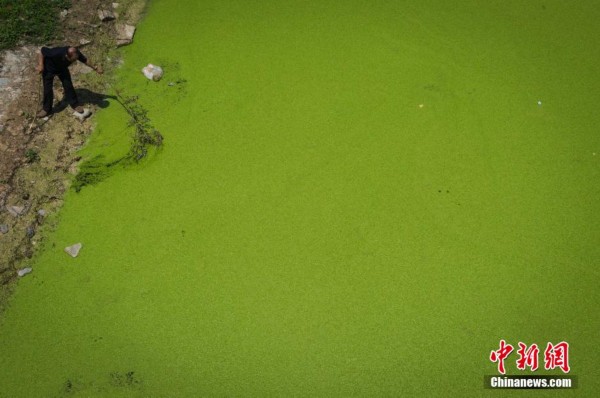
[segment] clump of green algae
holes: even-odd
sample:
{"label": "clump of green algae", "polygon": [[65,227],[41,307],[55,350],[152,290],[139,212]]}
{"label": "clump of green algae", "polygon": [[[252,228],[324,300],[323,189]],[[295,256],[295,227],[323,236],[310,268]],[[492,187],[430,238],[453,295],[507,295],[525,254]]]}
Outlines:
{"label": "clump of green algae", "polygon": [[76,192],[80,192],[84,186],[96,184],[104,180],[109,176],[116,165],[128,165],[132,163],[137,163],[147,156],[149,147],[161,147],[163,142],[163,137],[159,130],[154,127],[148,116],[148,111],[138,101],[138,96],[132,96],[124,97],[117,89],[117,101],[126,111],[130,117],[128,125],[134,128],[134,132],[132,135],[132,140],[129,151],[125,156],[108,163],[103,155],[98,155],[82,163],[79,171],[75,178],[72,186]]}

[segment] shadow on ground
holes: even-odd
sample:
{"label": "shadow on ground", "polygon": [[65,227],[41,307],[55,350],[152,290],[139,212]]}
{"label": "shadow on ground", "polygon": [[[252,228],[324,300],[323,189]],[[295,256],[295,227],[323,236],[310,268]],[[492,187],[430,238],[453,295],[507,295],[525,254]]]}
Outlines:
{"label": "shadow on ground", "polygon": [[[117,99],[117,96],[95,92],[85,88],[79,88],[75,90],[79,101],[79,105],[85,106],[88,105],[95,105],[102,109],[107,108],[110,104],[109,99]],[[68,107],[68,104],[64,98],[56,104],[53,110],[53,113],[57,113],[62,111]]]}

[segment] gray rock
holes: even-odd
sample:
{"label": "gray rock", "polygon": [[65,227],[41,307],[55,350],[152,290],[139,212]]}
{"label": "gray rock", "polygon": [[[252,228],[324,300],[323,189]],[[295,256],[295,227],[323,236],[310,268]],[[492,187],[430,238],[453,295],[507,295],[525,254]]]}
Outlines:
{"label": "gray rock", "polygon": [[32,268],[28,267],[26,268],[24,268],[17,271],[18,276],[21,277],[22,277],[32,272]]}
{"label": "gray rock", "polygon": [[0,227],[0,233],[4,234],[8,233],[9,229],[9,226],[6,224],[1,224]]}
{"label": "gray rock", "polygon": [[65,252],[74,258],[77,257],[82,247],[82,244],[80,243],[76,243],[76,244],[69,246],[65,248]]}
{"label": "gray rock", "polygon": [[98,10],[98,15],[101,21],[104,22],[110,21],[115,19],[116,18],[113,12],[109,10]]}
{"label": "gray rock", "polygon": [[22,206],[6,206],[7,211],[13,216],[16,217],[20,216],[24,211],[24,207]]}
{"label": "gray rock", "polygon": [[42,209],[38,210],[37,214],[42,217],[45,217],[47,214],[46,210]]}
{"label": "gray rock", "polygon": [[30,240],[35,234],[35,229],[33,225],[31,225],[26,228],[26,235]]}
{"label": "gray rock", "polygon": [[65,17],[68,15],[69,11],[66,9],[64,9],[64,10],[59,13],[61,14],[59,14],[61,19],[67,18]]}
{"label": "gray rock", "polygon": [[118,24],[116,27],[116,33],[117,31],[116,37],[117,47],[119,47],[130,44],[132,43],[135,32],[136,27],[131,25],[125,24]]}

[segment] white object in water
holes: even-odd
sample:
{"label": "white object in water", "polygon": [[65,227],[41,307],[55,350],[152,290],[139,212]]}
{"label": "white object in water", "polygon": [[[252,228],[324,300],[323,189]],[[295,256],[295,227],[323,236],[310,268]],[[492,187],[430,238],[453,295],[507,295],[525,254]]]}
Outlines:
{"label": "white object in water", "polygon": [[32,268],[28,267],[26,268],[24,268],[17,271],[18,276],[21,277],[22,277],[27,274],[31,272],[32,270]]}
{"label": "white object in water", "polygon": [[87,108],[85,108],[82,113],[75,111],[74,110],[73,115],[76,117],[81,121],[83,121],[83,120],[91,115],[91,111]]}
{"label": "white object in water", "polygon": [[73,257],[77,257],[82,247],[82,244],[80,243],[76,243],[76,244],[66,247],[65,250],[66,253]]}
{"label": "white object in water", "polygon": [[161,67],[153,65],[154,64],[148,64],[147,66],[142,69],[142,73],[149,79],[154,81],[158,81],[162,78],[163,74],[163,71]]}

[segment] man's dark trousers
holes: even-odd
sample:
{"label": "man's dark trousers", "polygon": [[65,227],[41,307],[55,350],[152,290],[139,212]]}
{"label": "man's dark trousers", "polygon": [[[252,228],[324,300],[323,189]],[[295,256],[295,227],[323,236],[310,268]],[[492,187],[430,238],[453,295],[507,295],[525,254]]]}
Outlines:
{"label": "man's dark trousers", "polygon": [[53,85],[54,77],[58,76],[61,81],[65,94],[65,99],[72,108],[76,108],[78,101],[77,96],[72,81],[70,73],[68,69],[64,69],[57,74],[45,71],[43,73],[44,98],[43,103],[43,110],[50,114],[52,110],[53,98]]}

